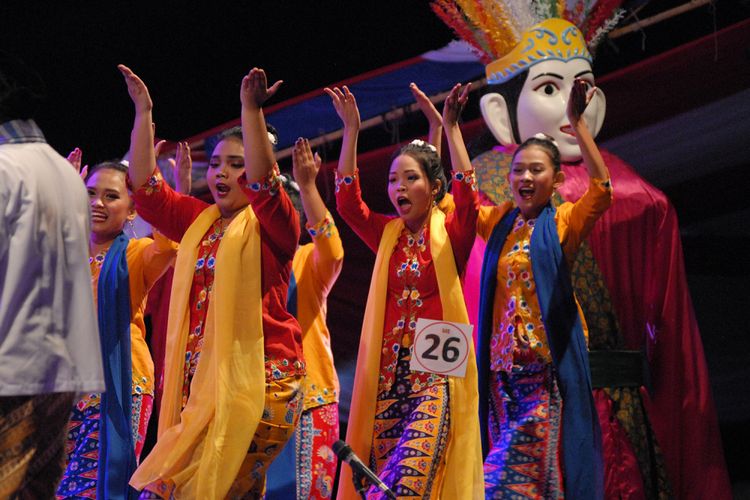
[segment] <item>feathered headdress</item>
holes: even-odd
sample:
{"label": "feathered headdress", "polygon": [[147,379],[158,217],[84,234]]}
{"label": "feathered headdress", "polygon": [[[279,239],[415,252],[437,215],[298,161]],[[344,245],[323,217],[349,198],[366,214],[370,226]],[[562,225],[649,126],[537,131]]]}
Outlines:
{"label": "feathered headdress", "polygon": [[431,4],[433,11],[464,40],[474,47],[486,68],[488,83],[502,83],[539,62],[550,59],[567,60],[582,58],[592,62],[591,53],[609,31],[614,28],[625,12],[620,8],[622,0],[434,0]]}

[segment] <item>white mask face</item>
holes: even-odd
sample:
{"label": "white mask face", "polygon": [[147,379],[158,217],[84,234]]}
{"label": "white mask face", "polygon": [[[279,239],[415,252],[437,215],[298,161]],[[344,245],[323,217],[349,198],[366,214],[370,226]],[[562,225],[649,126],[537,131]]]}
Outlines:
{"label": "white mask face", "polygon": [[[574,80],[579,77],[594,87],[594,78],[590,63],[583,59],[573,59],[569,61],[550,60],[538,63],[531,67],[519,97],[517,111],[518,129],[521,141],[542,132],[554,138],[560,150],[562,160],[566,162],[577,161],[581,156],[580,149],[566,115],[567,103]],[[584,119],[595,137],[602,124],[606,105],[603,93],[598,89],[584,113]]]}

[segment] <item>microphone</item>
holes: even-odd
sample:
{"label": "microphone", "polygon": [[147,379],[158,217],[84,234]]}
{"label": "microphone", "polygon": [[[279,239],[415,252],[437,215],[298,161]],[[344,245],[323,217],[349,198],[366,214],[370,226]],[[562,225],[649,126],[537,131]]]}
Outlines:
{"label": "microphone", "polygon": [[333,444],[332,448],[334,452],[340,460],[348,463],[351,467],[355,477],[365,477],[370,483],[374,485],[390,499],[396,500],[396,496],[380,479],[375,473],[370,470],[352,450],[350,446],[340,439]]}

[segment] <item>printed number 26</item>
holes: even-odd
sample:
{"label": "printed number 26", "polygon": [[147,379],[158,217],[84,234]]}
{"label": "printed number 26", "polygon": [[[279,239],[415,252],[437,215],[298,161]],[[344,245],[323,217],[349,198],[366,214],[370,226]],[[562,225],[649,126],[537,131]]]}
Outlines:
{"label": "printed number 26", "polygon": [[[458,348],[452,345],[456,342],[460,342],[460,337],[448,337],[443,344],[442,349],[442,356],[443,360],[450,363],[454,362],[458,359],[459,353]],[[436,355],[432,353],[439,348],[441,341],[441,337],[435,334],[429,334],[424,337],[432,342],[431,346],[423,352],[422,356],[424,359],[435,360],[440,358]]]}

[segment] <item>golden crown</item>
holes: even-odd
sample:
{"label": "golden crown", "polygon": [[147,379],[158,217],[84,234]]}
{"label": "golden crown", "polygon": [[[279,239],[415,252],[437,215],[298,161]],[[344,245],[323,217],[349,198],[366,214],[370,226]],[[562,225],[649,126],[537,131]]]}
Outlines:
{"label": "golden crown", "polygon": [[461,38],[473,46],[486,68],[488,83],[502,83],[539,62],[552,59],[565,61],[581,58],[591,62],[594,48],[625,14],[619,7],[621,0],[433,0],[430,7]]}
{"label": "golden crown", "polygon": [[551,60],[567,61],[578,58],[587,60],[591,64],[593,60],[581,31],[569,22],[558,18],[552,18],[535,25],[524,32],[519,43],[506,55],[486,65],[486,74],[488,83],[493,84],[502,83],[512,78],[519,73],[542,61]]}

